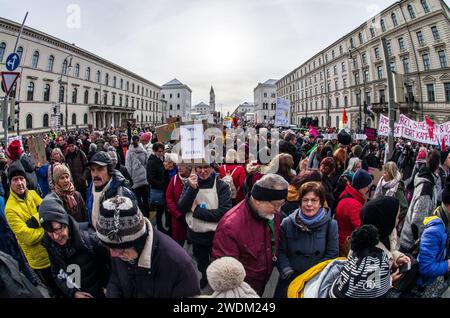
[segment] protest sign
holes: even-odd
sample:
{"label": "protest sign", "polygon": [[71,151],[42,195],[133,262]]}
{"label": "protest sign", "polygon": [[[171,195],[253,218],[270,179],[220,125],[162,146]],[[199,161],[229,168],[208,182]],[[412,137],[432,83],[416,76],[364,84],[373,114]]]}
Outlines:
{"label": "protest sign", "polygon": [[193,122],[195,123],[183,124],[185,123],[180,124],[180,139],[181,153],[181,157],[183,161],[197,160],[201,160],[205,158],[205,142],[204,133],[206,122]]}
{"label": "protest sign", "polygon": [[367,137],[367,140],[370,141],[376,141],[377,139],[377,130],[373,128],[365,127],[364,129],[364,133]]}
{"label": "protest sign", "polygon": [[276,110],[275,117],[275,127],[287,127],[289,126],[290,118],[290,101],[285,99],[279,98],[277,98]]}
{"label": "protest sign", "polygon": [[41,135],[37,136],[37,137],[33,136],[29,137],[27,141],[28,149],[29,149],[30,157],[37,167],[40,167],[47,163],[46,152],[45,150],[46,146],[44,141]]}
{"label": "protest sign", "polygon": [[172,133],[176,128],[176,123],[170,123],[172,124],[167,124],[155,127],[155,131],[157,135],[158,141],[164,143],[169,141],[172,140]]}

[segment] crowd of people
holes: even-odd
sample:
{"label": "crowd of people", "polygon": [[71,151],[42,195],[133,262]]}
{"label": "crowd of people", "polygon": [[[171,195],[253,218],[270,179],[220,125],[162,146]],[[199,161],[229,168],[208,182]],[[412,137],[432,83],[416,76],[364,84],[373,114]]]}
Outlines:
{"label": "crowd of people", "polygon": [[[0,260],[14,275],[0,275],[0,296],[75,298],[197,297],[212,289],[211,297],[262,297],[274,270],[280,274],[275,289],[270,296],[281,298],[293,295],[313,295],[330,298],[441,297],[449,286],[448,235],[450,227],[450,156],[447,150],[397,138],[392,156],[385,162],[385,140],[353,140],[348,130],[341,130],[333,140],[324,140],[320,128],[316,133],[279,129],[280,140],[272,138],[267,127],[256,126],[258,141],[265,140],[268,146],[258,148],[258,153],[274,154],[267,163],[250,154],[248,138],[239,139],[228,129],[214,139],[228,142],[220,158],[214,150],[209,153],[213,161],[185,162],[174,149],[175,140],[160,142],[154,129],[109,129],[58,134],[51,132],[43,136],[48,163],[37,167],[28,153],[27,139],[11,141],[0,154]],[[318,275],[313,285],[310,273]]]}

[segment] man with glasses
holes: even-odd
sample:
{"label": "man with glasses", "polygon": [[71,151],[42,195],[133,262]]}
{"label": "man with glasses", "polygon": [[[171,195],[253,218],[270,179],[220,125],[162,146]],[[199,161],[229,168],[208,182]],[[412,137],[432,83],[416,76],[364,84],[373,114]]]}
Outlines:
{"label": "man with glasses", "polygon": [[212,258],[217,259],[226,256],[234,257],[242,263],[246,272],[245,281],[262,297],[265,287],[270,278],[273,268],[278,256],[278,246],[280,222],[280,211],[286,200],[288,193],[288,182],[281,176],[274,174],[267,174],[255,183],[250,194],[242,201],[228,212],[224,216],[218,224],[212,247]]}
{"label": "man with glasses", "polygon": [[226,212],[232,208],[232,201],[230,187],[223,181],[219,177],[209,163],[203,162],[196,167],[196,172],[192,171],[176,208],[182,213],[186,213],[186,222],[188,226],[187,236],[192,241],[193,247],[193,252],[199,270],[202,275],[200,282],[200,288],[205,288],[207,284],[206,270],[210,263],[212,244],[216,228],[218,223]]}

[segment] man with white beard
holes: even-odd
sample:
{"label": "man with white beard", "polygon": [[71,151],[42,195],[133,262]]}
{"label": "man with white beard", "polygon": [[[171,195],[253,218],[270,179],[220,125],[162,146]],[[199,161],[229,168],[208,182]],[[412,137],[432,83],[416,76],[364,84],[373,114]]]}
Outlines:
{"label": "man with white beard", "polygon": [[246,272],[245,280],[261,297],[270,278],[277,256],[279,233],[281,220],[280,215],[281,208],[284,204],[287,197],[289,184],[281,176],[274,174],[267,174],[255,183],[249,196],[225,214],[219,222],[214,238],[212,252],[213,259],[228,256],[234,257],[242,263]]}

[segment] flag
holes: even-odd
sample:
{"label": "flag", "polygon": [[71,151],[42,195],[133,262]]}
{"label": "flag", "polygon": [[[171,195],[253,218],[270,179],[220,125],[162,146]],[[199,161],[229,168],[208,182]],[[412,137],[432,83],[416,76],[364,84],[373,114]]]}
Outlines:
{"label": "flag", "polygon": [[368,105],[366,101],[364,101],[364,113],[368,115],[373,121],[375,118],[375,114],[372,109],[372,107]]}
{"label": "flag", "polygon": [[434,132],[435,126],[434,122],[430,120],[427,116],[425,116],[425,120],[428,128],[428,132],[431,140],[435,139],[434,138]]}
{"label": "flag", "polygon": [[447,151],[446,148],[445,139],[446,138],[442,137],[441,147],[441,151],[445,152]]}
{"label": "flag", "polygon": [[310,125],[309,132],[310,135],[314,136],[315,139],[318,135],[317,131],[316,131],[312,125]]}
{"label": "flag", "polygon": [[342,118],[342,122],[345,126],[347,123],[347,119],[348,121],[347,117],[346,110],[344,107]]}

